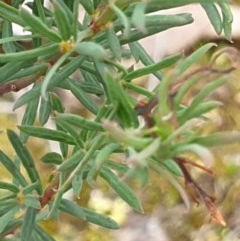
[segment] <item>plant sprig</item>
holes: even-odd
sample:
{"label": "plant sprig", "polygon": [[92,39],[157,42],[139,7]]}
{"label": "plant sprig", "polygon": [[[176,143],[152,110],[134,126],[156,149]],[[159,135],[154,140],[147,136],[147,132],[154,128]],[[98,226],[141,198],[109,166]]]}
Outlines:
{"label": "plant sprig", "polygon": [[[173,177],[178,176],[183,178],[186,184],[185,190],[195,202],[199,201],[189,188],[190,184],[197,191],[206,207],[210,211],[211,219],[224,226],[225,221],[215,206],[213,194],[207,194],[194,179],[186,167],[198,168],[211,175],[213,172],[207,168],[181,156],[192,152],[206,164],[212,157],[209,148],[215,145],[223,145],[240,141],[239,132],[229,134],[225,132],[201,136],[198,131],[198,127],[208,111],[218,106],[220,102],[205,100],[209,95],[226,81],[226,75],[234,70],[236,66],[221,70],[214,67],[215,61],[222,53],[217,53],[209,65],[194,70],[190,69],[203,55],[216,44],[206,44],[184,59],[179,54],[167,57],[156,63],[152,59],[137,41],[143,38],[172,28],[190,24],[194,21],[190,14],[164,15],[155,12],[160,10],[196,2],[201,4],[206,12],[217,34],[224,32],[226,39],[231,40],[231,26],[232,16],[228,3],[224,1],[190,0],[169,1],[155,0],[145,2],[133,0],[99,1],[63,0],[53,1],[53,11],[46,9],[41,1],[35,0],[34,4],[28,5],[34,10],[32,14],[18,6],[0,2],[0,16],[5,24],[1,25],[2,37],[0,44],[4,45],[0,57],[0,95],[14,91],[18,91],[32,84],[31,88],[17,99],[14,105],[14,109],[25,106],[22,122],[18,127],[20,134],[7,130],[8,137],[14,150],[14,158],[10,157],[0,150],[0,161],[12,177],[12,182],[0,182],[0,206],[0,237],[4,238],[11,234],[17,239],[24,241],[26,237],[38,241],[54,240],[55,239],[38,225],[41,220],[56,218],[62,212],[110,229],[119,229],[118,224],[110,218],[86,207],[78,205],[75,201],[63,198],[65,192],[72,190],[76,197],[81,196],[81,190],[86,182],[91,186],[98,186],[98,176],[124,201],[137,211],[144,212],[139,199],[128,183],[129,178],[135,178],[138,171],[141,175],[139,179],[141,183],[147,182],[147,170],[153,167],[157,172],[168,173]],[[53,150],[44,154],[41,160],[46,165],[54,166],[54,173],[48,173],[49,183],[44,182],[38,162],[25,145],[29,136],[59,143],[60,149],[59,153]],[[55,88],[70,91],[87,112],[91,114],[91,119],[75,114],[64,113],[65,100],[55,92]],[[190,103],[183,105],[182,99],[207,72],[210,82],[206,84]],[[152,92],[136,84],[134,79],[145,77],[153,73],[160,81],[156,89]],[[145,66],[135,69],[128,69],[121,63],[124,44],[128,44],[131,57]],[[25,36],[13,36],[11,23],[17,23],[32,33]],[[82,22],[78,21],[78,6],[83,6],[85,16]],[[52,118],[56,125],[52,128],[44,126]],[[236,54],[229,50],[224,51],[235,60]],[[163,74],[165,68],[172,68],[171,73]],[[144,124],[140,125],[138,116],[143,116]],[[22,166],[28,175],[23,175]],[[141,21],[136,20],[139,14]],[[139,102],[139,96],[144,98]],[[151,11],[152,15],[145,15]],[[35,120],[39,120],[40,127]]]}

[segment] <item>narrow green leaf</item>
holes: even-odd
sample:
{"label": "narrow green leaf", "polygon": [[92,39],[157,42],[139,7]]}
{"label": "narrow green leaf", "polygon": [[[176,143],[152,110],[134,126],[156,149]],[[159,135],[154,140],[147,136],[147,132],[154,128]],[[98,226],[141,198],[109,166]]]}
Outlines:
{"label": "narrow green leaf", "polygon": [[142,95],[150,99],[154,97],[155,93],[149,90],[148,90],[144,87],[139,86],[128,82],[124,82],[126,83],[123,83],[124,87],[127,87],[125,88],[133,91],[140,95]]}
{"label": "narrow green leaf", "polygon": [[96,184],[95,180],[100,169],[105,162],[107,162],[109,155],[111,154],[120,147],[119,144],[115,143],[111,143],[105,146],[97,153],[94,164],[91,167],[89,172],[88,173],[87,177],[87,181],[90,186],[95,187],[96,185]]}
{"label": "narrow green leaf", "polygon": [[59,48],[58,44],[47,44],[47,45],[34,49],[18,52],[16,53],[0,54],[0,63],[13,62],[23,61],[28,59],[32,59],[40,56],[49,55],[49,53],[54,54],[58,52]]}
{"label": "narrow green leaf", "polygon": [[0,161],[3,165],[8,171],[16,180],[19,184],[23,187],[27,186],[27,182],[24,177],[20,172],[18,168],[14,162],[5,154],[0,150]]}
{"label": "narrow green leaf", "polygon": [[[199,120],[195,118],[191,119],[190,119],[183,124],[181,125],[177,128],[171,133],[169,134],[163,142],[164,143],[163,145],[164,147],[167,146],[171,148],[171,144],[180,136],[184,136],[184,143],[189,142],[189,140],[192,140],[192,135],[195,136],[194,133],[193,128],[194,128],[199,124]],[[170,149],[167,150],[170,152]],[[166,154],[165,156],[167,156]]]}
{"label": "narrow green leaf", "polygon": [[111,7],[114,12],[118,18],[119,18],[122,23],[124,27],[123,32],[123,38],[128,38],[130,31],[130,22],[125,14],[121,9],[116,6],[117,5],[112,4]]}
{"label": "narrow green leaf", "polygon": [[99,151],[95,159],[95,167],[98,171],[99,170],[103,163],[108,160],[109,155],[115,151],[119,148],[119,144],[115,143],[111,143],[107,145]]}
{"label": "narrow green leaf", "polygon": [[26,60],[28,61],[20,61],[13,64],[11,62],[4,65],[0,68],[1,75],[0,76],[0,83],[4,83],[8,81],[8,79],[12,80],[11,77],[12,76],[16,74],[18,72],[22,70],[22,69],[32,65],[34,62],[30,60]]}
{"label": "narrow green leaf", "polygon": [[[74,81],[77,86],[78,84],[79,88],[80,88],[85,92],[92,94],[96,94],[96,95],[100,96],[104,94],[104,91],[102,87],[99,83],[94,80],[92,80],[88,82],[81,82],[72,80],[70,81]],[[91,74],[87,75],[92,77],[92,75]],[[88,79],[89,81],[89,78]]]}
{"label": "narrow green leaf", "polygon": [[80,150],[76,152],[73,155],[67,159],[58,167],[58,171],[62,172],[74,167],[80,162],[84,155],[82,151]]}
{"label": "narrow green leaf", "polygon": [[84,60],[85,56],[80,56],[73,59],[57,72],[53,75],[51,80],[49,84],[48,89],[50,90],[55,87],[61,84],[64,80],[68,79],[68,77],[78,69],[81,65]]}
{"label": "narrow green leaf", "polygon": [[107,30],[106,35],[107,33],[107,39],[111,52],[114,58],[115,57],[119,62],[121,59],[121,46],[119,42],[119,40],[112,26],[110,26]]}
{"label": "narrow green leaf", "polygon": [[13,199],[17,196],[13,193],[6,195],[0,197],[0,201],[1,203],[7,200],[8,202],[8,200],[13,198]]}
{"label": "narrow green leaf", "polygon": [[106,160],[108,161],[104,162],[106,163],[104,164],[112,170],[114,170],[118,172],[118,173],[125,174],[129,169],[129,167],[123,164],[111,161]]}
{"label": "narrow green leaf", "polygon": [[71,28],[70,17],[68,16],[68,12],[64,10],[67,8],[67,7],[62,0],[55,0],[53,1],[53,5],[55,20],[56,24],[63,40],[67,40],[70,39],[71,33]]}
{"label": "narrow green leaf", "polygon": [[223,17],[223,26],[225,38],[230,41],[232,41],[232,29],[233,15],[231,11],[230,5],[228,3],[224,2],[219,2],[219,5],[221,9]]}
{"label": "narrow green leaf", "polygon": [[13,22],[18,24],[22,26],[25,26],[25,24],[21,17],[19,15],[19,11],[15,8],[10,5],[5,3],[2,1],[0,1],[0,17],[9,21],[9,22]]}
{"label": "narrow green leaf", "polygon": [[81,0],[79,1],[88,14],[91,15],[93,14],[94,8],[92,1]]}
{"label": "narrow green leaf", "polygon": [[[45,73],[46,69],[47,71],[48,65],[45,63],[44,63],[37,65],[33,65],[27,68],[22,69],[19,71],[18,71],[15,73],[9,78],[6,80],[9,81],[15,79],[21,78],[31,75],[36,75],[38,73]],[[13,65],[12,62],[11,65]]]}
{"label": "narrow green leaf", "polygon": [[87,130],[98,131],[102,131],[104,130],[101,123],[95,122],[87,119],[75,114],[57,114],[56,119],[56,121],[61,120],[68,123],[69,124],[82,129]]}
{"label": "narrow green leaf", "polygon": [[64,106],[62,104],[61,100],[57,94],[55,93],[49,93],[50,97],[51,105],[53,110],[59,112],[59,113],[63,113],[64,111]]}
{"label": "narrow green leaf", "polygon": [[0,233],[2,233],[8,224],[13,218],[15,214],[19,211],[19,206],[15,206],[3,215],[0,218]]}
{"label": "narrow green leaf", "polygon": [[0,209],[0,216],[1,216],[7,212],[8,212],[8,207],[12,207],[18,205],[17,196],[16,194],[12,193],[8,194],[3,194],[0,201],[1,204]]}
{"label": "narrow green leaf", "polygon": [[225,37],[228,41],[233,42],[232,39],[232,21],[234,20],[229,20],[226,15],[223,15],[223,23],[224,35]]}
{"label": "narrow green leaf", "polygon": [[[12,30],[12,26],[11,22],[10,22],[6,20],[3,22],[2,31],[2,38],[11,37],[13,33]],[[15,43],[11,42],[7,42],[2,45],[2,49],[4,50],[4,53],[12,53],[16,52],[16,47]]]}
{"label": "narrow green leaf", "polygon": [[[88,73],[93,75],[97,75],[97,72],[95,68],[93,63],[85,61],[85,62],[82,63],[79,68],[83,71],[84,75],[86,75]],[[87,77],[86,76],[85,81],[88,82],[89,78]],[[96,78],[95,80],[92,82],[96,82]]]}
{"label": "narrow green leaf", "polygon": [[[128,43],[128,44],[130,51],[131,54],[134,59],[135,59],[136,63],[140,62],[139,61],[140,59],[143,63],[142,59],[146,60],[148,63],[149,64],[153,64],[154,62],[146,51],[139,43],[139,42],[135,41],[137,42],[132,42]],[[145,63],[144,65],[146,65]],[[128,55],[127,56],[128,58]]]}
{"label": "narrow green leaf", "polygon": [[101,106],[99,111],[95,119],[93,120],[98,123],[99,122],[100,122],[104,119],[109,119],[111,120],[113,116],[113,113],[115,113],[115,109],[114,109],[113,105],[110,104],[106,102],[107,103],[105,103]]}
{"label": "narrow green leaf", "polygon": [[208,147],[215,147],[219,146],[235,144],[236,143],[240,143],[240,132],[238,131],[234,131],[230,132],[226,131],[222,131],[224,132],[219,132],[212,134],[207,135],[202,137],[197,137],[192,141],[195,143]]}
{"label": "narrow green leaf", "polygon": [[54,152],[50,152],[41,157],[41,159],[40,159],[43,163],[48,164],[60,165],[63,161],[62,156],[58,153]]}
{"label": "narrow green leaf", "polygon": [[153,72],[157,72],[159,70],[167,67],[174,64],[175,63],[180,59],[181,59],[181,55],[179,54],[175,55],[172,56],[168,57],[167,57],[163,59],[157,63],[141,68],[138,69],[134,71],[132,71],[125,76],[124,77],[125,80],[128,81],[136,78],[141,77],[145,75],[152,74]]}
{"label": "narrow green leaf", "polygon": [[177,73],[177,75],[183,74],[189,67],[201,57],[211,48],[217,45],[214,43],[209,43],[204,45],[198,49],[186,58],[178,65],[176,69]]}
{"label": "narrow green leaf", "polygon": [[[123,65],[118,63],[118,62],[108,59],[104,61],[106,62],[104,63],[110,64],[108,65],[112,65],[112,67],[116,68],[116,69],[119,74],[120,76],[120,74],[125,75],[127,74],[127,70]],[[107,72],[107,69],[106,70]]]}
{"label": "narrow green leaf", "polygon": [[29,207],[26,212],[24,217],[22,226],[20,236],[20,240],[22,241],[31,240],[32,233],[34,229],[35,225],[36,211],[36,209]]}
{"label": "narrow green leaf", "polygon": [[83,148],[84,146],[84,144],[81,138],[80,137],[78,132],[70,125],[69,124],[68,122],[60,120],[57,120],[56,122],[58,127],[62,128],[60,129],[62,130],[69,134],[73,139],[75,143],[75,145],[79,147],[79,148]]}
{"label": "narrow green leaf", "polygon": [[43,99],[45,98],[41,98],[40,106],[39,115],[39,122],[41,126],[42,126],[47,123],[48,120],[50,116],[52,108],[51,106],[51,102],[48,100]]}
{"label": "narrow green leaf", "polygon": [[96,224],[105,228],[112,229],[119,229],[119,227],[117,223],[113,220],[112,219],[101,214],[95,212],[89,209],[82,207],[80,207],[76,204],[68,200],[64,199],[62,199],[61,204],[59,208],[64,212],[66,212],[74,216],[82,219],[86,219],[89,222]]}
{"label": "narrow green leaf", "polygon": [[13,193],[5,195],[4,194],[1,198],[0,203],[1,204],[0,209],[0,214],[2,215],[6,213],[7,212],[8,212],[7,206],[8,207],[12,207],[17,205],[18,203],[17,199],[17,195]]}
{"label": "narrow green leaf", "polygon": [[189,107],[184,110],[182,116],[182,121],[187,120],[192,116],[193,112],[196,111],[195,114],[197,113],[196,107],[197,108],[198,108],[200,103],[213,91],[226,82],[227,78],[226,76],[222,76],[217,79],[205,85],[202,89],[195,97],[191,103]]}
{"label": "narrow green leaf", "polygon": [[69,86],[71,91],[75,97],[79,100],[81,104],[87,108],[88,110],[94,114],[97,114],[98,110],[98,107],[91,98],[90,96],[85,93],[82,89],[76,87],[79,87],[72,81],[73,82],[69,82]]}
{"label": "narrow green leaf", "polygon": [[108,68],[106,68],[106,65],[101,62],[99,62],[95,61],[94,63],[94,67],[96,71],[96,73],[98,77],[97,76],[99,83],[101,83],[104,87],[105,85],[105,76],[107,72]]}
{"label": "narrow green leaf", "polygon": [[67,59],[70,55],[71,55],[72,51],[69,51],[65,53],[58,59],[47,73],[44,79],[41,90],[41,94],[46,100],[47,96],[47,91],[50,84],[54,81],[53,77],[56,73],[57,71],[61,66]]}
{"label": "narrow green leaf", "polygon": [[135,5],[131,19],[134,26],[139,30],[143,32],[146,32],[147,30],[145,24],[145,11],[147,4],[146,2],[139,2]]}
{"label": "narrow green leaf", "polygon": [[[22,120],[21,125],[28,125],[32,126],[34,123],[36,119],[37,113],[38,108],[39,96],[38,97],[34,99],[28,103],[23,116]],[[23,143],[25,143],[27,141],[28,137],[27,133],[20,132],[20,138]]]}
{"label": "narrow green leaf", "polygon": [[[68,154],[68,148],[69,150],[68,145],[68,143],[64,142],[60,142],[59,145],[61,151],[61,155],[62,153],[63,158],[67,158]],[[65,130],[60,126],[56,123],[56,129],[59,131],[63,132],[67,134]],[[74,144],[75,144],[75,140],[73,139]]]}
{"label": "narrow green leaf", "polygon": [[218,107],[224,105],[221,102],[217,101],[207,101],[209,102],[205,102],[201,103],[197,106],[191,111],[187,112],[183,111],[181,114],[181,117],[180,115],[178,116],[179,120],[180,123],[184,123],[186,121],[192,119],[190,118],[194,118],[202,116],[204,114],[205,114],[213,109],[217,108]]}
{"label": "narrow green leaf", "polygon": [[86,180],[89,186],[93,188],[93,189],[97,187],[96,181],[97,173],[98,175],[98,170],[93,166],[92,165],[86,173]]}
{"label": "narrow green leaf", "polygon": [[37,35],[26,34],[28,35],[14,36],[8,37],[0,39],[0,44],[6,43],[9,42],[26,41],[28,41],[35,37],[37,37]]}
{"label": "narrow green leaf", "polygon": [[20,15],[25,22],[25,25],[29,26],[32,29],[30,30],[34,33],[37,33],[53,41],[54,42],[60,42],[61,40],[61,36],[56,32],[55,32],[48,27],[39,17],[35,16],[22,8],[21,10],[20,8]]}
{"label": "narrow green leaf", "polygon": [[112,219],[106,216],[95,212],[89,209],[82,207],[83,210],[87,221],[93,223],[102,227],[104,227],[110,229],[119,229],[119,227],[117,223]]}
{"label": "narrow green leaf", "polygon": [[80,175],[77,174],[73,176],[72,181],[72,187],[73,193],[75,197],[79,197],[79,195],[81,191],[83,183],[83,179],[82,174]]}
{"label": "narrow green leaf", "polygon": [[[14,159],[12,159],[14,163],[18,169],[20,172],[21,170],[21,161],[19,157],[18,158],[18,154],[17,156],[15,152],[13,158]],[[18,181],[13,177],[12,182],[13,183],[17,185],[18,185]]]}
{"label": "narrow green leaf", "polygon": [[4,199],[6,200],[1,201],[0,204],[1,204],[0,209],[0,217],[7,213],[9,210],[17,206],[15,205],[18,205],[17,196],[18,195],[14,194],[13,193],[14,197],[9,196],[11,195],[6,196],[5,194]]}
{"label": "narrow green leaf", "polygon": [[34,231],[32,234],[32,241],[42,241],[42,240],[36,232]]}
{"label": "narrow green leaf", "polygon": [[74,1],[61,0],[64,2],[64,6],[63,4],[62,6],[67,13],[67,14],[71,21],[72,22],[74,18],[73,13],[75,4],[74,6]]}
{"label": "narrow green leaf", "polygon": [[0,181],[0,189],[5,189],[14,193],[18,193],[19,192],[19,188],[15,185],[13,184]]}
{"label": "narrow green leaf", "polygon": [[193,22],[193,19],[190,14],[184,13],[186,14],[168,15],[160,15],[146,16],[145,21],[147,30],[149,30],[145,33],[144,33],[136,29],[131,30],[128,37],[127,39],[123,34],[120,34],[119,38],[120,40],[120,44],[128,44],[126,43],[137,41],[148,36],[152,35],[171,28],[184,25],[189,24]]}
{"label": "narrow green leaf", "polygon": [[126,91],[124,91],[124,90],[119,79],[115,79],[112,75],[108,74],[105,76],[107,91],[108,97],[111,103],[115,103],[117,107],[117,112],[121,125],[125,126],[126,127],[134,126],[138,126],[138,121],[136,113],[130,101],[129,96],[126,95]]}
{"label": "narrow green leaf", "polygon": [[[18,98],[18,99],[15,103],[13,107],[13,110],[15,110],[22,106],[26,104],[32,103],[32,102],[35,103],[34,106],[33,108],[37,109],[36,104],[38,104],[34,102],[36,102],[36,100],[38,100],[39,95],[40,83],[36,83],[32,88],[32,89],[28,91]],[[28,108],[30,108],[29,106]]]}
{"label": "narrow green leaf", "polygon": [[222,31],[223,26],[221,17],[220,13],[219,13],[217,8],[214,3],[202,3],[201,5],[205,11],[209,19],[217,34],[220,35]]}
{"label": "narrow green leaf", "polygon": [[[11,130],[7,130],[7,134],[10,141],[16,153],[20,159],[29,177],[33,184],[34,183],[36,182],[41,179],[36,168],[35,165],[34,161],[27,148],[23,145],[18,136],[15,132]],[[41,195],[42,190],[40,185],[37,189],[39,195],[40,193]]]}
{"label": "narrow green leaf", "polygon": [[[35,0],[33,4],[34,4],[33,7],[33,13],[38,15],[44,23],[47,23],[46,15],[44,9],[44,5],[42,0]],[[36,11],[35,9],[36,7]]]}
{"label": "narrow green leaf", "polygon": [[[80,161],[75,168],[71,173],[71,174],[64,182],[62,186],[60,187],[59,192],[63,192],[71,183],[72,182],[72,178],[76,175],[83,175],[84,171],[85,171],[90,160],[92,159],[96,152],[100,147],[102,145],[103,135],[98,135],[94,138],[91,139],[93,140],[89,143],[87,150],[84,151],[84,154]],[[75,155],[77,153],[76,151]]]}
{"label": "narrow green leaf", "polygon": [[179,107],[179,106],[183,100],[183,99],[186,95],[187,92],[192,88],[193,88],[197,81],[199,81],[199,76],[197,75],[195,75],[193,76],[185,82],[181,84],[181,85],[178,90],[176,94],[173,98],[174,105],[177,110]]}
{"label": "narrow green leaf", "polygon": [[181,170],[177,164],[171,159],[167,159],[169,160],[162,161],[161,160],[160,165],[162,165],[162,166],[173,174],[177,176],[182,177],[183,175]]}
{"label": "narrow green leaf", "polygon": [[171,0],[167,0],[169,1],[163,0],[151,0],[147,6],[147,12],[155,12],[158,10],[167,9],[171,8],[185,5],[195,3],[205,3],[222,2],[229,2],[229,0],[177,0],[179,1]]}
{"label": "narrow green leaf", "polygon": [[133,192],[127,185],[120,181],[120,179],[109,169],[105,168],[101,168],[100,173],[99,175],[107,182],[109,186],[111,186],[114,191],[127,203],[134,209],[137,211],[142,212],[144,212],[143,211],[142,207],[138,199]]}
{"label": "narrow green leaf", "polygon": [[71,215],[81,219],[86,220],[86,218],[84,210],[77,204],[73,202],[66,199],[62,199],[61,202],[59,209],[62,211],[67,213]]}
{"label": "narrow green leaf", "polygon": [[[83,28],[79,21],[78,22],[79,16],[79,0],[74,0],[73,3],[73,18],[71,26],[72,32],[71,30],[74,41],[77,41],[77,37],[79,30],[83,30]],[[84,2],[86,2],[85,0]]]}
{"label": "narrow green leaf", "polygon": [[40,227],[41,226],[35,225],[34,230],[38,235],[41,239],[41,241],[57,241],[51,236],[50,235],[50,234]]}
{"label": "narrow green leaf", "polygon": [[[136,61],[137,63],[139,60],[146,66],[147,66],[155,64],[155,63],[151,57],[146,51],[140,44],[141,43],[135,42],[131,42],[133,43],[128,43],[129,46],[132,54]],[[163,78],[163,74],[159,71],[152,73],[153,74],[160,80]]]}
{"label": "narrow green leaf", "polygon": [[31,136],[37,137],[43,139],[51,140],[65,143],[70,144],[74,144],[74,142],[73,140],[69,135],[62,131],[50,129],[48,128],[39,127],[27,126],[18,126],[18,127],[22,132],[27,134]]}

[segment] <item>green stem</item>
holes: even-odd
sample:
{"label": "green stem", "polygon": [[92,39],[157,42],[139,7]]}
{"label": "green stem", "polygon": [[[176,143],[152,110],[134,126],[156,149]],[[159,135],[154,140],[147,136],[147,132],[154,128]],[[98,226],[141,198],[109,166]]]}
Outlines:
{"label": "green stem", "polygon": [[59,192],[61,193],[65,191],[65,190],[72,181],[73,178],[76,174],[81,175],[83,171],[84,166],[85,167],[89,160],[98,148],[100,144],[101,144],[103,139],[103,135],[99,135],[93,142],[91,146],[83,158],[69,176],[68,178],[63,184],[58,191]]}

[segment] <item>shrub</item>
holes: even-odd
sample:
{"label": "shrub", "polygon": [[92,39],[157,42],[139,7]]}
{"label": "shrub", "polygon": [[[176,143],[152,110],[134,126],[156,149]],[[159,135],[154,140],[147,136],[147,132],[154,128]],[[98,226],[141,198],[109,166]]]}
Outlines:
{"label": "shrub", "polygon": [[[134,190],[129,187],[127,180],[136,178],[142,185],[146,184],[150,168],[169,179],[173,183],[177,183],[175,176],[181,176],[185,183],[185,191],[196,203],[203,202],[210,213],[211,219],[224,226],[225,221],[215,206],[215,198],[203,190],[191,175],[186,166],[199,168],[211,176],[212,172],[207,166],[214,160],[209,148],[239,141],[239,132],[225,132],[202,135],[198,128],[208,121],[204,114],[221,105],[218,101],[206,99],[212,92],[227,80],[227,74],[235,69],[231,66],[223,70],[215,68],[215,61],[223,53],[234,55],[232,49],[221,50],[215,53],[208,65],[189,70],[194,63],[216,44],[207,43],[184,59],[180,53],[154,62],[138,42],[142,38],[171,28],[189,24],[194,21],[190,14],[163,15],[157,11],[196,2],[200,3],[205,10],[217,34],[224,32],[226,38],[230,40],[232,15],[227,1],[194,0],[154,0],[148,1],[126,0],[107,1],[95,0],[90,1],[80,0],[52,0],[53,7],[51,11],[43,6],[43,1],[36,0],[28,6],[32,9],[33,15],[19,6],[23,0],[10,1],[0,1],[1,32],[2,36],[0,42],[3,50],[0,56],[1,69],[0,82],[0,94],[20,90],[30,85],[30,89],[17,99],[14,105],[14,109],[25,106],[24,114],[17,134],[12,130],[7,130],[7,135],[15,153],[13,159],[0,150],[0,161],[12,177],[11,182],[0,181],[0,227],[1,239],[11,234],[21,240],[53,240],[53,237],[39,226],[40,220],[56,218],[62,212],[110,229],[119,228],[117,223],[110,218],[64,198],[65,192],[72,190],[75,197],[79,197],[83,183],[87,182],[93,188],[97,185],[99,179],[103,179],[129,206],[138,211],[144,212]],[[36,165],[37,162],[26,146],[29,136],[59,142],[60,152],[51,151],[43,155],[40,161],[55,166],[55,171],[49,174],[49,180],[47,186],[42,179],[42,174]],[[90,114],[91,118],[64,112],[64,99],[55,92],[56,88],[69,91]],[[133,80],[153,73],[160,82],[153,92],[142,86],[137,85]],[[126,69],[120,61],[126,52],[122,46],[129,45],[129,54],[136,62],[140,62],[143,67]],[[183,104],[184,97],[201,78],[209,80],[188,104]],[[30,31],[30,35],[12,36],[12,23],[18,24]],[[190,159],[188,153],[194,153],[203,162],[203,166]],[[84,10],[84,18],[82,22],[78,21],[78,8],[80,4]],[[47,128],[46,123],[50,118],[55,122],[55,129]],[[117,161],[114,157],[121,156],[121,163]],[[171,69],[163,75],[162,69]]]}

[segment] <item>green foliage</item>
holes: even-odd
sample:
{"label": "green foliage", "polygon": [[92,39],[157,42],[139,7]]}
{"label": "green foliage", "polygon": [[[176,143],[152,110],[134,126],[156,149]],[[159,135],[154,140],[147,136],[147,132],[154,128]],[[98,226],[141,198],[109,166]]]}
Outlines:
{"label": "green foliage", "polygon": [[[194,21],[190,14],[164,15],[155,12],[159,10],[196,2],[201,3],[217,34],[224,32],[226,39],[231,40],[231,25],[232,17],[228,3],[223,1],[195,0],[168,1],[156,0],[144,2],[133,0],[99,1],[73,1],[53,0],[53,11],[46,10],[41,1],[34,1],[32,14],[14,4],[11,6],[3,1],[0,2],[1,31],[2,37],[1,41],[3,52],[0,56],[0,95],[13,90],[19,90],[31,84],[31,89],[20,97],[14,105],[14,109],[25,106],[25,112],[19,129],[20,134],[7,130],[8,137],[15,153],[13,160],[0,150],[0,161],[12,176],[12,183],[0,182],[0,237],[4,238],[9,233],[14,233],[15,237],[22,241],[26,239],[40,241],[55,240],[37,224],[42,220],[56,218],[63,212],[109,229],[118,229],[118,224],[112,219],[64,198],[63,194],[72,189],[76,197],[80,196],[83,183],[88,182],[90,186],[96,187],[99,181],[98,177],[105,180],[108,186],[133,209],[143,212],[140,201],[127,182],[131,178],[138,178],[143,185],[147,180],[147,172],[150,167],[161,173],[169,172],[171,178],[178,176],[185,178],[185,182],[193,185],[210,211],[212,220],[224,225],[224,221],[215,208],[212,200],[190,177],[185,167],[185,163],[193,163],[183,158],[186,154],[193,153],[207,163],[211,158],[209,147],[239,142],[240,133],[214,133],[203,137],[198,131],[198,125],[207,120],[205,114],[218,106],[220,102],[205,100],[209,95],[226,81],[226,74],[213,68],[213,63],[192,72],[186,72],[194,63],[215,45],[210,43],[203,46],[183,60],[180,55],[169,56],[155,63],[137,41],[143,38],[171,28],[189,24]],[[61,153],[52,152],[43,155],[41,161],[46,164],[55,165],[55,170],[46,187],[36,161],[26,146],[29,136],[59,142]],[[64,114],[64,100],[54,92],[55,88],[68,90],[91,115],[91,119],[74,114]],[[126,68],[120,63],[123,53],[123,44],[128,44],[132,58],[145,66],[135,70]],[[153,73],[160,81],[153,93],[131,81]],[[183,104],[184,97],[205,74],[208,74],[208,81],[190,103]],[[16,23],[29,30],[32,34],[19,37],[13,36],[10,23]],[[77,8],[80,4],[85,10],[83,22],[79,22]],[[55,130],[45,127],[46,122],[53,117],[56,124]],[[135,95],[145,99],[145,105],[139,104]],[[114,159],[114,154],[122,157],[122,164]],[[143,126],[139,124],[139,115],[146,122]],[[30,43],[31,49],[26,49],[25,42],[20,42],[24,40]],[[171,71],[164,75],[161,71],[170,67]],[[136,94],[130,96],[129,89]],[[79,70],[82,75],[75,75]],[[38,119],[40,126],[35,124]],[[155,14],[145,15],[150,12]]]}

